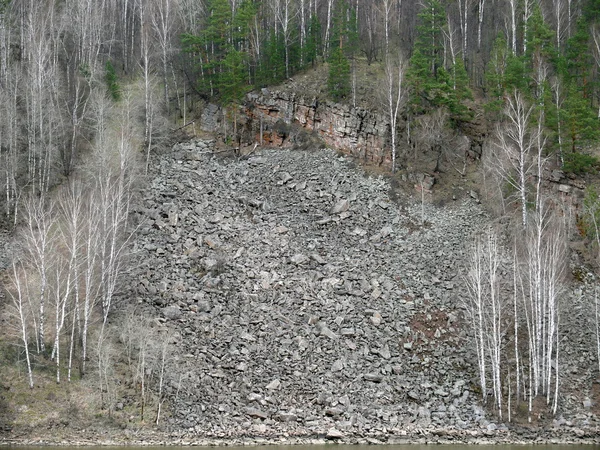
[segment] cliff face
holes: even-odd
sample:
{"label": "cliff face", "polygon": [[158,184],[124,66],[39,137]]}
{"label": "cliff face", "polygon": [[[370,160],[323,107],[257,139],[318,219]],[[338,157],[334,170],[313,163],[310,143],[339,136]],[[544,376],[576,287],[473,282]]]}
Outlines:
{"label": "cliff face", "polygon": [[349,106],[315,98],[304,97],[289,92],[264,90],[248,94],[245,111],[248,118],[248,125],[259,142],[262,122],[262,140],[277,145],[285,145],[285,135],[280,132],[276,124],[282,122],[289,125],[298,125],[308,131],[313,132],[321,138],[325,144],[362,160],[380,165],[389,165],[391,160],[387,143],[388,127],[385,117],[362,108]]}
{"label": "cliff face", "polygon": [[[326,145],[366,162],[391,168],[391,158],[388,141],[389,127],[385,118],[381,115],[359,107],[354,107],[306,96],[301,96],[291,92],[263,89],[248,94],[244,105],[238,116],[238,139],[243,142],[251,143],[255,142],[278,147],[317,145],[315,141],[319,140]],[[223,122],[218,108],[209,104],[205,109],[201,121],[201,126],[205,131],[214,132],[218,130]]]}

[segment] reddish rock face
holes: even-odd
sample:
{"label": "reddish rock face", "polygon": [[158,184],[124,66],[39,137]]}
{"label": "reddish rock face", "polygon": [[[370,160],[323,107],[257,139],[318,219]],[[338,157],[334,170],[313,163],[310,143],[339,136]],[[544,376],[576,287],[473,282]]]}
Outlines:
{"label": "reddish rock face", "polygon": [[294,139],[298,126],[310,132],[316,132],[326,145],[373,164],[391,167],[391,155],[387,141],[388,125],[383,116],[372,113],[362,108],[358,108],[326,101],[321,102],[314,98],[310,99],[298,96],[292,93],[262,89],[261,91],[248,94],[244,111],[248,119],[246,123],[247,131],[251,132],[257,142],[261,142],[261,131],[263,144],[275,146],[290,146],[296,143]]}

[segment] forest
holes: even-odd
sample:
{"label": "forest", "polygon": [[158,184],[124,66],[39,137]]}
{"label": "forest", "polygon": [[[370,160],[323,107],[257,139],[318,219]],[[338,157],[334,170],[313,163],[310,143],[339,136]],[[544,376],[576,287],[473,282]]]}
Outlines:
{"label": "forest", "polygon": [[[558,409],[560,379],[559,350],[563,292],[567,289],[569,239],[575,232],[589,244],[596,265],[600,246],[600,197],[591,183],[576,212],[547,194],[542,185],[543,173],[558,169],[573,178],[595,175],[599,169],[600,113],[600,0],[0,0],[0,166],[2,225],[14,234],[14,251],[3,276],[13,341],[18,342],[17,359],[25,363],[29,386],[35,386],[36,367],[50,368],[57,383],[83,378],[93,366],[101,391],[105,393],[110,365],[106,333],[125,274],[137,225],[132,219],[132,210],[154,152],[173,144],[173,131],[198,116],[201,105],[209,101],[234,110],[251,90],[276,85],[323,64],[328,68],[327,93],[329,100],[356,105],[356,66],[378,66],[386,101],[377,106],[388,121],[392,173],[411,162],[404,145],[437,151],[454,136],[465,133],[478,111],[484,116],[486,145],[480,161],[497,217],[511,217],[509,231],[493,225],[474,241],[465,279],[470,295],[464,303],[477,351],[480,389],[485,399],[489,390],[498,415],[511,414],[511,403],[525,402],[531,414],[534,400],[543,395],[554,412]],[[129,349],[129,376],[142,386],[142,399],[148,384],[162,390],[167,346],[144,347],[148,336],[124,337]],[[600,359],[600,316],[597,298],[589,304],[597,339],[591,344]],[[155,405],[163,405],[162,393],[155,394]],[[399,134],[401,121],[408,136]]]}

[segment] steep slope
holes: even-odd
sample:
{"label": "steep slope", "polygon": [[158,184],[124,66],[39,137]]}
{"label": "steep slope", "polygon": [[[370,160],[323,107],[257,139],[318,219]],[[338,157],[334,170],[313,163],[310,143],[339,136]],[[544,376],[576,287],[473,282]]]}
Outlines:
{"label": "steep slope", "polygon": [[461,265],[465,244],[472,230],[486,220],[479,206],[469,199],[439,210],[404,197],[399,205],[390,200],[389,183],[381,177],[370,177],[331,150],[313,151],[264,150],[245,158],[218,159],[210,151],[206,142],[180,146],[177,153],[162,156],[152,168],[153,183],[142,212],[149,220],[144,224],[139,244],[141,266],[136,295],[161,309],[163,320],[179,334],[181,379],[172,378],[169,388],[173,395],[179,389],[174,418],[176,425],[198,432],[219,435],[253,433],[325,433],[333,427],[343,433],[423,428],[474,428],[476,422],[487,426],[472,387],[473,373],[464,335],[461,331]]}

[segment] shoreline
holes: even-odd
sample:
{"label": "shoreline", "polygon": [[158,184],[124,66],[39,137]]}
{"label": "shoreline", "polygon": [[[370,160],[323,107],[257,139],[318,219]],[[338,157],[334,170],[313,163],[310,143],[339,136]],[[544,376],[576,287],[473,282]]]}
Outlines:
{"label": "shoreline", "polygon": [[463,430],[441,429],[407,431],[401,430],[392,430],[387,433],[371,433],[367,434],[334,432],[330,429],[327,433],[308,433],[301,435],[291,436],[287,433],[267,435],[254,435],[244,434],[235,436],[215,435],[193,435],[185,432],[139,431],[106,433],[87,433],[52,436],[24,436],[20,437],[0,436],[0,447],[52,446],[103,447],[121,447],[125,446],[148,447],[233,447],[323,445],[475,445],[600,445],[600,428],[574,428],[566,430],[554,429],[533,430],[525,427],[515,427],[510,429],[486,430]]}

